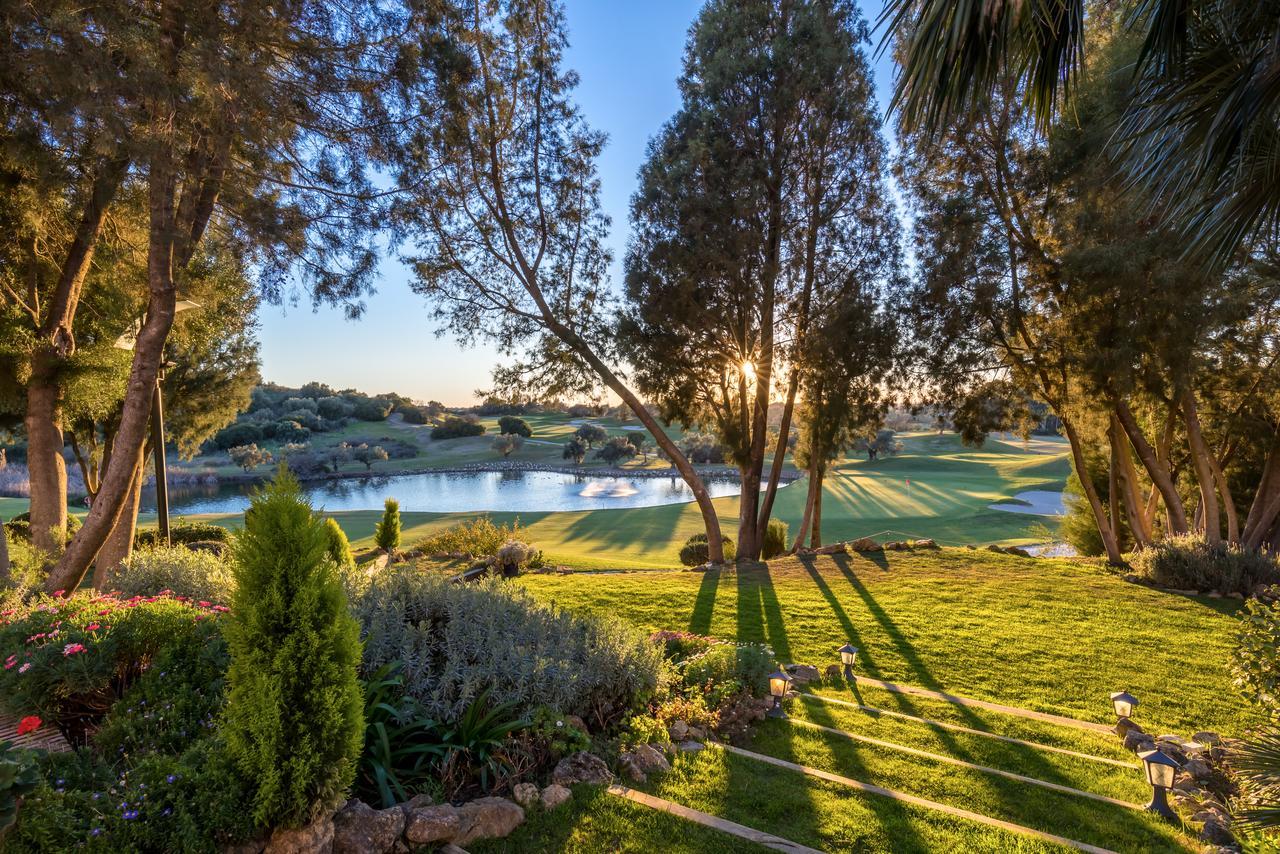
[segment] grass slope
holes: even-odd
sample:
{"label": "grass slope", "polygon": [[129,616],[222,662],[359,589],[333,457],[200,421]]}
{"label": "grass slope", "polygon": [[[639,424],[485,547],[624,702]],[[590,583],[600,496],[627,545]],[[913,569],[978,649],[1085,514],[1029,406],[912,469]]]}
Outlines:
{"label": "grass slope", "polygon": [[[1232,689],[1227,664],[1235,633],[1237,602],[1177,596],[1126,583],[1093,562],[1022,558],[958,549],[780,560],[766,566],[704,573],[527,576],[523,582],[537,595],[574,610],[618,615],[645,629],[689,630],[722,638],[770,643],[782,662],[834,663],[836,647],[849,639],[860,648],[859,672],[871,677],[1105,723],[1112,721],[1107,694],[1125,688],[1142,699],[1140,722],[1154,730],[1188,733],[1204,728],[1238,735],[1251,719],[1245,703]],[[880,692],[874,705],[897,710],[927,709],[941,715],[935,704]],[[966,710],[963,721],[989,719],[990,713]]]}

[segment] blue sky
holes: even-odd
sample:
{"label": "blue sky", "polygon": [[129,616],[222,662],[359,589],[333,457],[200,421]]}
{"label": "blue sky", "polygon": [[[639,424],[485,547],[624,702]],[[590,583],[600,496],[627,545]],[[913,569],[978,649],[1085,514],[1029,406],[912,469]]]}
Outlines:
{"label": "blue sky", "polygon": [[[371,393],[394,391],[421,400],[436,399],[450,405],[470,404],[475,390],[487,387],[495,355],[485,348],[463,349],[450,337],[437,337],[424,300],[410,291],[407,272],[392,258],[383,263],[376,293],[368,299],[365,315],[358,321],[347,321],[340,310],[322,308],[314,312],[309,304],[264,307],[260,310],[262,371],[266,380],[295,386],[314,379],[338,388],[352,387]],[[628,238],[628,204],[649,138],[680,107],[676,84],[687,32],[703,2],[697,0],[566,0],[570,42],[566,63],[582,77],[576,97],[589,124],[609,134],[609,143],[600,161],[603,207],[613,220],[614,282],[620,282],[620,263]],[[876,62],[876,81],[881,109],[886,102],[893,73],[888,58]],[[873,25],[881,0],[859,0],[859,6]]]}

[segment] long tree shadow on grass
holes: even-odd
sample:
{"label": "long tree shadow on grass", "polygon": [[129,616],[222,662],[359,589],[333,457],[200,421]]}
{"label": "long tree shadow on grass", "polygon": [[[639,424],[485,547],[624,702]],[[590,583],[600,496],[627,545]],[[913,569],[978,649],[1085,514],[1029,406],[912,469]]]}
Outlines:
{"label": "long tree shadow on grass", "polygon": [[722,575],[722,570],[716,569],[704,572],[694,602],[690,618],[689,631],[696,634],[707,635],[710,631],[712,623],[717,593]]}
{"label": "long tree shadow on grass", "polygon": [[[928,689],[945,692],[945,688],[927,666],[914,646],[854,571],[848,555],[833,555],[833,564],[862,600],[863,604],[907,665],[915,683]],[[1002,746],[1002,761],[994,762],[991,757],[978,757],[950,731],[937,729],[936,734],[947,755],[977,764],[992,765],[1039,779],[1070,786],[1077,783],[1058,766],[1053,765],[1041,751],[1031,747],[1012,745]],[[1090,817],[1099,806],[1070,796],[1055,798],[1053,808],[1034,812],[1034,823],[1045,829],[1062,828],[1061,822],[1070,822],[1080,827],[1090,827]],[[1017,821],[1023,805],[1025,785],[987,776],[982,785],[1012,820]],[[991,724],[971,706],[955,705],[955,709],[968,727],[991,731]],[[903,713],[927,718],[908,694],[891,693],[887,694]],[[818,722],[833,727],[829,710],[820,707],[814,715]],[[881,674],[869,656],[861,663],[870,677],[879,678]],[[886,570],[888,565],[882,552],[863,555]],[[842,606],[836,615],[839,620],[844,610]],[[810,574],[820,574],[815,566]]]}

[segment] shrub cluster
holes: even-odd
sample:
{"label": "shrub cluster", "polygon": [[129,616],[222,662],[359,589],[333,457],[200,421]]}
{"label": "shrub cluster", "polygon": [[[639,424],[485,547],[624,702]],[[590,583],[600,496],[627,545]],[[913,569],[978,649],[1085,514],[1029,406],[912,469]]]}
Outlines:
{"label": "shrub cluster", "polygon": [[432,439],[441,440],[482,435],[485,431],[485,426],[472,417],[446,416],[437,426],[432,429],[431,435]]}
{"label": "shrub cluster", "polygon": [[1270,585],[1280,581],[1280,568],[1274,558],[1261,552],[1226,544],[1210,545],[1197,535],[1170,536],[1136,552],[1131,559],[1131,565],[1138,574],[1163,587],[1251,595],[1259,584]]}
{"label": "shrub cluster", "polygon": [[476,556],[494,556],[508,540],[524,540],[525,534],[517,520],[510,525],[495,525],[489,517],[483,516],[473,520],[451,526],[416,543],[414,549],[424,554],[447,553],[461,553]]}
{"label": "shrub cluster", "polygon": [[[180,519],[170,526],[170,543],[174,545],[210,542],[231,543],[232,534],[228,529],[214,524],[188,521]],[[134,543],[135,548],[146,548],[160,544],[158,529],[150,528],[136,532]]]}
{"label": "shrub cluster", "polygon": [[368,674],[393,661],[401,662],[406,692],[420,702],[428,715],[438,720],[458,719],[471,700],[487,691],[494,704],[513,703],[522,714],[544,705],[594,723],[594,728],[605,728],[647,698],[657,684],[662,661],[660,649],[620,621],[576,616],[539,602],[521,588],[492,579],[473,585],[459,585],[406,568],[393,568],[375,577],[355,607],[365,641],[364,668]]}
{"label": "shrub cluster", "polygon": [[219,556],[205,550],[195,550],[182,546],[154,546],[136,550],[127,563],[118,567],[107,576],[106,589],[119,592],[125,596],[148,596],[165,591],[197,601],[203,600],[220,603],[229,602],[234,590],[234,581],[231,571]]}
{"label": "shrub cluster", "polygon": [[[704,532],[691,536],[680,550],[679,557],[682,564],[689,567],[699,566],[708,562],[709,558],[708,538]],[[726,563],[732,563],[736,558],[736,544],[730,537],[722,537],[722,544],[723,555]]]}
{"label": "shrub cluster", "polygon": [[788,534],[788,526],[786,522],[775,518],[769,518],[762,542],[762,558],[766,560],[781,556],[787,552]]}

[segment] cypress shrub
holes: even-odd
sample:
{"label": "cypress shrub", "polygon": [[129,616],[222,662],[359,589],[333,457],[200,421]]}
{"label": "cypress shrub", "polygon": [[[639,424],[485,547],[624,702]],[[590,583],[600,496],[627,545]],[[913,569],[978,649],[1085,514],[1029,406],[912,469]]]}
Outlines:
{"label": "cypress shrub", "polygon": [[391,552],[399,547],[401,540],[401,523],[398,500],[391,498],[385,500],[383,517],[377,524],[374,536],[376,545],[387,552]]}
{"label": "cypress shrub", "polygon": [[327,551],[329,556],[338,567],[345,569],[354,566],[354,559],[348,538],[343,530],[335,519],[331,517],[325,519],[325,532],[328,539]]}
{"label": "cypress shrub", "polygon": [[361,656],[358,626],[349,613],[345,596],[328,553],[326,526],[302,497],[297,482],[283,467],[269,487],[255,495],[235,548],[237,588],[225,630],[231,657],[227,678],[228,700],[222,729],[229,752],[240,772],[257,785],[253,818],[260,826],[301,826],[340,803],[354,776],[363,741],[362,695],[355,672]]}

